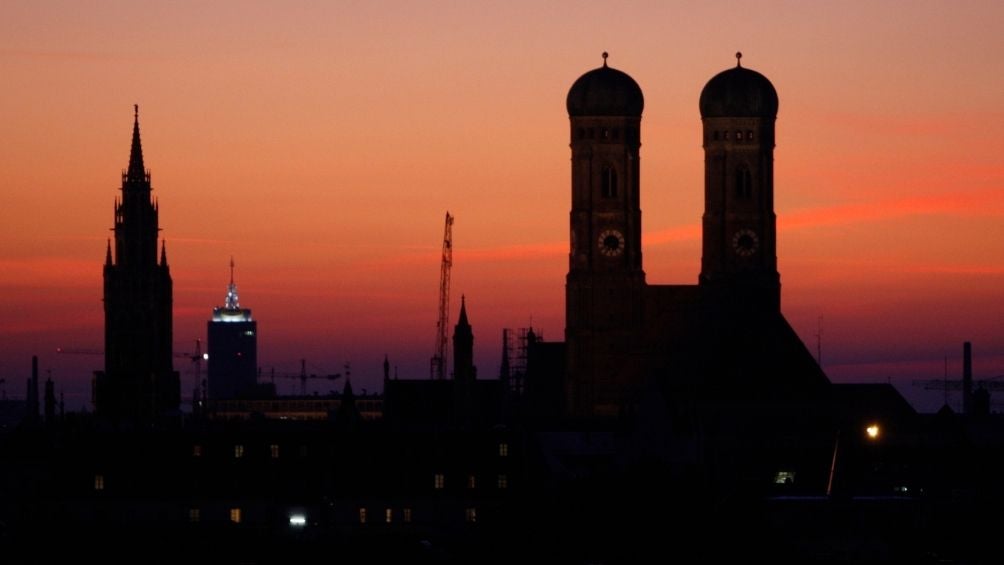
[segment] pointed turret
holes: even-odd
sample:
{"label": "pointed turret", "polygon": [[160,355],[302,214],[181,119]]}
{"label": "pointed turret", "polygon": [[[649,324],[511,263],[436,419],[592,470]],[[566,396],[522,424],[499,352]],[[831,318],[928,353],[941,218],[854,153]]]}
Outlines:
{"label": "pointed turret", "polygon": [[167,267],[166,246],[166,241],[162,241],[162,247],[161,252],[160,265],[165,268]]}
{"label": "pointed turret", "polygon": [[146,170],[144,164],[140,134],[138,119],[138,105],[134,105],[134,122],[129,167],[126,176],[128,180],[132,181],[143,182],[146,178]]}
{"label": "pointed turret", "polygon": [[113,263],[112,256],[111,244],[111,240],[109,238],[107,242],[106,254],[106,258],[105,265],[110,267]]}
{"label": "pointed turret", "polygon": [[351,431],[357,428],[362,420],[356,404],[355,398],[350,379],[346,378],[345,384],[342,393],[339,406],[335,414],[335,428],[341,431]]}
{"label": "pointed turret", "polygon": [[462,304],[457,326],[459,327],[462,326],[470,327],[466,311],[465,302],[465,296],[462,295]]}
{"label": "pointed turret", "polygon": [[454,379],[459,380],[473,380],[475,377],[473,363],[473,342],[474,338],[471,325],[470,325],[466,311],[465,297],[462,296],[462,303],[458,321],[455,327],[453,338],[454,352]]}

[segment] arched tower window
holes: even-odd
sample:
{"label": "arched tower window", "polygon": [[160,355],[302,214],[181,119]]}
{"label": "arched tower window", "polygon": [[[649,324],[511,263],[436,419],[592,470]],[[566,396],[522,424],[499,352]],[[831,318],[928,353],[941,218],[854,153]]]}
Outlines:
{"label": "arched tower window", "polygon": [[747,199],[751,197],[752,193],[752,178],[749,169],[744,165],[737,167],[736,172],[735,185],[736,195],[738,198]]}
{"label": "arched tower window", "polygon": [[617,197],[617,176],[616,172],[612,167],[607,166],[603,168],[601,175],[601,196],[604,198],[613,198]]}

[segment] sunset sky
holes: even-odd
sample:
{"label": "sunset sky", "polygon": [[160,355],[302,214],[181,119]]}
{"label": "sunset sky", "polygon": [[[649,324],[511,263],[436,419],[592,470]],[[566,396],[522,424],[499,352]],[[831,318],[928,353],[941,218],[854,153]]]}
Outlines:
{"label": "sunset sky", "polygon": [[[303,357],[312,373],[338,372],[350,362],[354,388],[378,389],[385,352],[402,378],[426,378],[434,344],[443,215],[455,214],[451,329],[465,293],[481,378],[497,376],[502,328],[534,325],[549,340],[563,340],[570,178],[566,93],[577,77],[602,63],[600,52],[610,51],[609,65],[631,74],[644,90],[641,193],[646,277],[653,284],[696,284],[700,264],[703,164],[698,96],[709,77],[735,64],[734,52],[743,51],[743,64],[768,76],[780,94],[775,170],[783,312],[814,353],[821,319],[823,367],[834,382],[894,382],[919,409],[937,410],[942,395],[910,386],[914,378],[941,378],[947,354],[950,377],[960,376],[962,341],[973,341],[976,378],[1004,375],[1004,2],[998,2],[464,2],[47,2],[6,0],[0,16],[0,367],[8,396],[22,397],[33,353],[66,394],[68,409],[90,404],[90,373],[104,365],[101,355],[56,355],[56,348],[103,349],[102,265],[122,170],[127,164],[134,103],[139,104],[143,145],[173,276],[175,350],[189,353],[225,294],[230,256],[235,257],[241,301],[259,321],[259,361],[265,371],[296,372]],[[178,357],[185,399],[195,379],[189,362]]]}

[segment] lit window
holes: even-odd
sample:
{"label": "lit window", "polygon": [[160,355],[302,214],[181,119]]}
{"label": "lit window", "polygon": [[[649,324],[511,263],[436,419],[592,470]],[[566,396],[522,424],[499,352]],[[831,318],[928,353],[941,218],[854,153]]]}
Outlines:
{"label": "lit window", "polygon": [[785,485],[793,484],[795,479],[795,471],[786,471],[782,470],[777,472],[774,477],[774,484]]}
{"label": "lit window", "polygon": [[746,135],[747,139],[748,140],[752,140],[754,135],[752,130],[748,130]]}
{"label": "lit window", "polygon": [[465,509],[465,521],[468,523],[475,523],[477,520],[477,515],[476,508],[471,507]]}
{"label": "lit window", "polygon": [[359,523],[361,524],[365,524],[367,519],[367,513],[366,508],[362,507],[361,506],[358,510],[359,518]]}
{"label": "lit window", "polygon": [[412,509],[410,508],[404,508],[402,512],[403,516],[403,521],[406,523],[411,523],[412,519]]}
{"label": "lit window", "polygon": [[507,476],[506,474],[499,474],[497,478],[497,488],[502,489],[506,489],[508,485]]}
{"label": "lit window", "polygon": [[195,457],[201,457],[202,455],[202,446],[199,444],[194,444],[192,450],[192,456]]}
{"label": "lit window", "polygon": [[737,141],[741,141],[743,139],[743,135],[742,131],[738,131],[737,129],[736,134],[736,139]]}
{"label": "lit window", "polygon": [[508,455],[509,447],[507,443],[503,442],[498,444],[498,453],[500,457],[507,457]]}
{"label": "lit window", "polygon": [[271,444],[270,447],[270,452],[271,458],[276,459],[280,458],[279,457],[279,445],[277,444]]}
{"label": "lit window", "polygon": [[231,508],[229,512],[229,517],[231,522],[237,524],[241,523],[242,516],[241,515],[241,508]]}
{"label": "lit window", "polygon": [[237,458],[242,458],[244,455],[244,446],[240,444],[234,446],[234,457]]}
{"label": "lit window", "polygon": [[434,476],[434,489],[444,489],[445,478],[442,473],[436,473]]}
{"label": "lit window", "polygon": [[289,518],[289,525],[292,527],[302,527],[306,525],[306,516],[303,514],[291,514]]}
{"label": "lit window", "polygon": [[94,491],[104,491],[104,478],[102,474],[98,474],[94,476]]}
{"label": "lit window", "polygon": [[469,475],[468,477],[467,486],[470,490],[476,488],[476,479],[475,475]]}
{"label": "lit window", "polygon": [[390,508],[386,508],[385,511],[385,522],[388,523],[392,523],[393,519],[393,510]]}
{"label": "lit window", "polygon": [[199,508],[189,508],[189,523],[199,523],[201,519],[201,513]]}

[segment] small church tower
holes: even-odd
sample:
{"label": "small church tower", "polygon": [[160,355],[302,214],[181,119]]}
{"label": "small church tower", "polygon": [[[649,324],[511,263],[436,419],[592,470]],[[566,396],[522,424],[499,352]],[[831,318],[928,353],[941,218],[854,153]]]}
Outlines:
{"label": "small church tower", "polygon": [[462,303],[458,321],[454,329],[453,340],[454,362],[454,380],[460,382],[466,382],[474,380],[476,376],[473,360],[473,346],[474,338],[472,328],[467,317],[465,297],[462,296]]}

